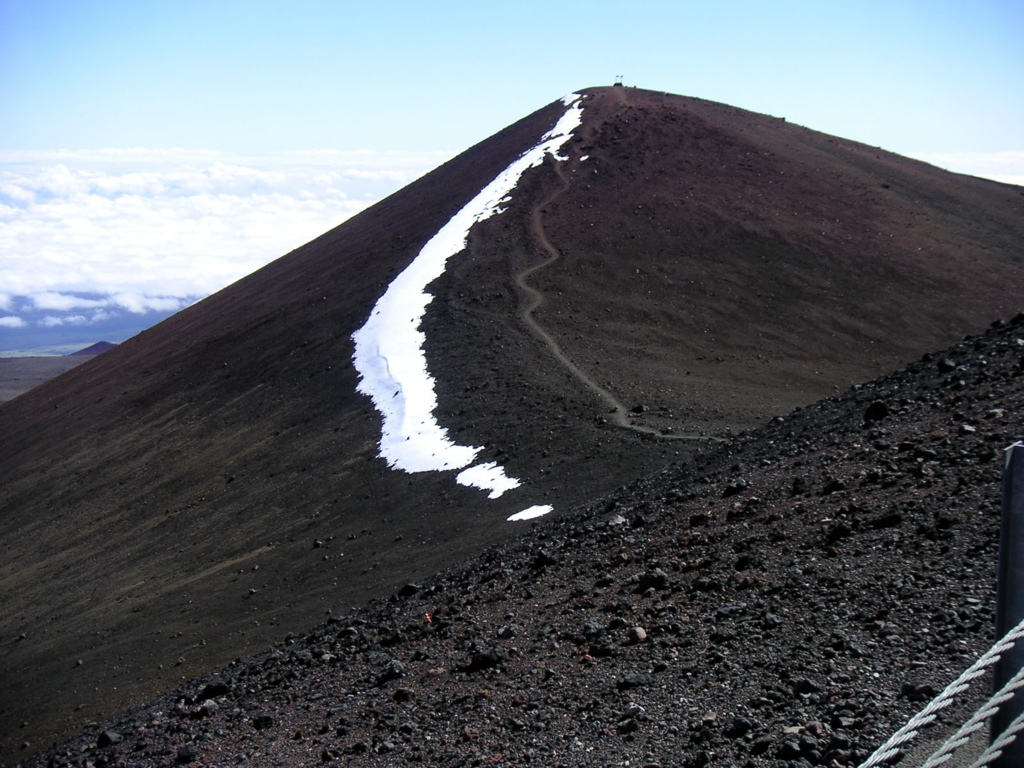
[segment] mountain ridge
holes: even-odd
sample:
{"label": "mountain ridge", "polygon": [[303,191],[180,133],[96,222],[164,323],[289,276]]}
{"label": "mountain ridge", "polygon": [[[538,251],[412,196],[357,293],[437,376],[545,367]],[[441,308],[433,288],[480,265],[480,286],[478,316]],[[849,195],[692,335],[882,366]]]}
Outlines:
{"label": "mountain ridge", "polygon": [[[504,213],[474,227],[467,247],[429,288],[435,297],[424,319],[427,358],[438,387],[439,417],[452,433],[501,460],[525,484],[505,502],[453,484],[450,476],[397,475],[377,455],[379,418],[356,388],[351,338],[387,285],[453,214],[554,124],[565,106],[556,101],[466,152],[351,220],[198,304],[0,409],[1,542],[0,597],[13,609],[0,623],[5,644],[0,708],[6,723],[28,721],[34,740],[66,733],[317,622],[326,612],[389,592],[399,580],[417,580],[517,533],[504,518],[531,503],[554,503],[557,514],[689,454],[696,446],[612,426],[608,406],[520,321],[530,298],[515,282],[519,275],[546,299],[533,315],[571,359],[626,406],[634,423],[654,431],[727,436],[896,366],[1014,312],[1024,234],[1021,189],[964,178],[773,119],[684,97],[610,88],[585,90],[584,125],[566,147],[567,161],[532,169],[518,184]],[[859,213],[829,232],[823,215],[848,206]],[[23,733],[3,733],[4,754],[13,754]],[[540,231],[559,257],[541,270],[532,269],[548,257]],[[767,148],[749,160],[748,132]],[[873,234],[855,231],[858,222],[887,224]],[[780,297],[774,308],[758,298],[758,289]],[[928,245],[930,262],[907,256]]]}

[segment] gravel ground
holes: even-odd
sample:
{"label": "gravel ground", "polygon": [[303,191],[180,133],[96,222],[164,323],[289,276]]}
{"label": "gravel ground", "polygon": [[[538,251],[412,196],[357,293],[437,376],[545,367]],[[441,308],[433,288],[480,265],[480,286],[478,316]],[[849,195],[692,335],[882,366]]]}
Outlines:
{"label": "gravel ground", "polygon": [[[22,763],[26,766],[308,765],[785,766],[854,766],[991,645],[1003,448],[1023,436],[1024,315],[894,374],[786,416],[552,521],[536,523],[528,534],[361,609],[333,617],[318,629],[223,669]],[[985,690],[978,690],[922,739],[938,743]]]}

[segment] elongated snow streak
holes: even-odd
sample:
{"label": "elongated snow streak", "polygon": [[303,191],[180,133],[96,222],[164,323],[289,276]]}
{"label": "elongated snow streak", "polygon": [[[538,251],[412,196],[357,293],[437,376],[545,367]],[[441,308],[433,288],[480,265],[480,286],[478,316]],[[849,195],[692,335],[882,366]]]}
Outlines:
{"label": "elongated snow streak", "polygon": [[508,521],[520,521],[532,519],[545,515],[553,510],[552,505],[536,505],[514,514],[507,518]]}
{"label": "elongated snow streak", "polygon": [[396,277],[374,307],[367,322],[352,336],[355,343],[354,364],[361,377],[357,390],[370,396],[383,418],[379,455],[393,468],[413,472],[465,469],[456,477],[459,483],[489,491],[491,499],[519,486],[521,482],[506,475],[503,468],[492,461],[469,467],[483,448],[457,445],[432,415],[437,405],[434,382],[427,370],[421,320],[432,297],[425,288],[444,272],[447,260],[465,248],[471,226],[501,212],[517,182],[528,169],[539,165],[547,153],[559,160],[566,160],[557,153],[582,121],[582,96],[573,94],[562,99],[568,109],[538,145],[523,154],[491,182],[430,239],[410,265]]}

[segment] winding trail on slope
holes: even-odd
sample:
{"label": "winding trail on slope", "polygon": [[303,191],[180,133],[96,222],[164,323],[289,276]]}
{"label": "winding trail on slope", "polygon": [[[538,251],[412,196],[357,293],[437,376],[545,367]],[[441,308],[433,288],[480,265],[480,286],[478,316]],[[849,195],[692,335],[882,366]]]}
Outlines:
{"label": "winding trail on slope", "polygon": [[544,295],[528,283],[528,279],[537,272],[548,267],[560,259],[561,255],[548,239],[543,223],[543,209],[560,196],[569,184],[563,169],[564,162],[557,161],[552,164],[561,184],[557,189],[534,205],[531,211],[531,231],[547,254],[547,258],[541,262],[525,269],[515,276],[515,283],[527,297],[528,301],[519,312],[520,318],[532,333],[545,344],[556,359],[581,383],[600,397],[611,409],[613,423],[619,427],[662,439],[701,441],[720,441],[720,438],[692,433],[668,433],[632,423],[629,417],[629,410],[609,391],[600,385],[595,379],[580,368],[568,357],[554,338],[534,317],[535,310],[545,303]]}

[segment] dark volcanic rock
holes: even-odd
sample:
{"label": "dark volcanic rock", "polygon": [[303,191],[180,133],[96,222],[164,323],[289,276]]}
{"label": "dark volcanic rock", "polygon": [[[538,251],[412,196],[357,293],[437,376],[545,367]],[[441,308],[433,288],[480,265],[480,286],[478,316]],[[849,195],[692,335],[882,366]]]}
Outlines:
{"label": "dark volcanic rock", "polygon": [[868,406],[864,413],[864,420],[868,423],[883,421],[889,414],[889,407],[884,401],[876,400]]}
{"label": "dark volcanic rock", "polygon": [[405,666],[398,659],[390,659],[385,665],[376,678],[376,683],[379,687],[390,681],[402,678],[406,675]]}
{"label": "dark volcanic rock", "polygon": [[102,748],[117,744],[123,741],[123,737],[115,731],[110,730],[102,731],[97,739],[97,747]]}
{"label": "dark volcanic rock", "polygon": [[472,655],[470,662],[463,667],[464,671],[472,673],[490,669],[500,666],[508,657],[507,651],[499,647],[488,647],[475,650]]}

